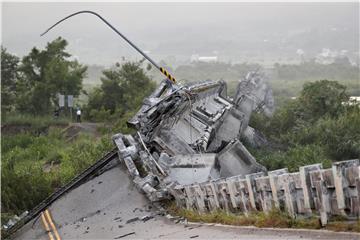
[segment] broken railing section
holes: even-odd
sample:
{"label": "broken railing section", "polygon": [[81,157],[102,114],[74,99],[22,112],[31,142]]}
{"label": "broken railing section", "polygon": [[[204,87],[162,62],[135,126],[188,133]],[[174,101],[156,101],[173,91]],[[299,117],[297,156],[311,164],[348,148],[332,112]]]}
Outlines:
{"label": "broken railing section", "polygon": [[[334,163],[331,169],[323,169],[321,164],[317,164],[300,167],[299,172],[289,173],[287,169],[280,169],[266,173],[261,172],[224,178],[218,178],[216,173],[212,181],[203,176],[212,176],[214,170],[215,154],[209,154],[205,157],[198,154],[188,155],[178,155],[170,158],[165,152],[156,158],[158,165],[154,164],[154,159],[133,136],[118,134],[112,138],[119,151],[119,157],[125,164],[136,186],[145,193],[151,201],[157,201],[174,197],[178,206],[204,213],[221,209],[227,212],[248,214],[253,211],[262,211],[267,212],[276,207],[288,212],[293,217],[319,215],[323,226],[327,223],[330,216],[343,216],[350,219],[357,219],[360,215],[359,205],[360,201],[360,165],[358,159],[339,162]],[[193,175],[191,171],[204,171],[204,173]],[[186,182],[196,182],[191,185]]]}
{"label": "broken railing section", "polygon": [[230,212],[247,214],[252,211],[262,211],[267,212],[273,208],[276,207],[286,211],[293,217],[304,216],[319,215],[323,225],[326,225],[330,216],[343,216],[349,219],[359,219],[360,213],[359,207],[360,203],[360,170],[359,159],[333,163],[332,168],[327,169],[323,169],[321,164],[310,165],[301,167],[299,172],[292,173],[288,173],[287,169],[282,169],[268,172],[268,174],[260,173],[249,174],[244,177],[237,176],[199,183],[181,186],[179,185],[171,189],[171,194],[174,196],[178,206],[197,211],[201,213],[214,211],[220,209]]}
{"label": "broken railing section", "polygon": [[155,201],[172,198],[169,189],[174,188],[178,185],[180,186],[196,182],[200,182],[219,177],[219,173],[216,167],[216,163],[217,155],[212,153],[204,154],[184,154],[171,157],[165,152],[151,154],[143,142],[140,133],[136,137],[136,139],[130,135],[117,134],[113,136],[113,140],[117,147],[119,154],[119,158],[125,165],[136,186],[146,194],[151,201]]}
{"label": "broken railing section", "polygon": [[142,190],[151,201],[155,201],[168,198],[169,197],[166,190],[167,188],[165,181],[160,180],[159,177],[162,173],[158,170],[148,153],[142,149],[131,135],[117,134],[113,136],[113,140],[116,145],[118,149],[119,155],[119,159],[124,162],[129,172],[129,173],[138,189]]}

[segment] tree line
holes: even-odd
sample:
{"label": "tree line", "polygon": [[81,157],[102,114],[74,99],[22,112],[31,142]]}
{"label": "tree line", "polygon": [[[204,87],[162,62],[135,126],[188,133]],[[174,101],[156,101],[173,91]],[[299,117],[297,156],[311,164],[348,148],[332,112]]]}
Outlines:
{"label": "tree line", "polygon": [[359,80],[359,66],[351,64],[351,63],[347,57],[338,57],[332,63],[328,64],[324,64],[318,63],[313,59],[303,62],[300,64],[274,64],[274,70],[275,74],[278,79],[295,80],[308,80],[317,79],[340,80]]}
{"label": "tree line", "polygon": [[143,62],[127,62],[123,64],[116,63],[114,67],[102,71],[101,86],[94,89],[88,93],[83,89],[83,81],[87,73],[87,66],[80,63],[75,59],[65,50],[68,44],[66,40],[60,37],[46,45],[45,49],[39,49],[35,47],[26,55],[22,59],[10,53],[3,47],[1,47],[1,76],[2,120],[9,114],[50,115],[55,109],[59,108],[58,94],[78,96],[82,94],[88,95],[88,102],[81,107],[86,110],[85,115],[89,120],[96,121],[102,121],[112,115],[119,117],[128,111],[134,109],[141,103],[143,98],[151,92],[155,88],[155,83],[146,75],[146,71],[142,66]]}

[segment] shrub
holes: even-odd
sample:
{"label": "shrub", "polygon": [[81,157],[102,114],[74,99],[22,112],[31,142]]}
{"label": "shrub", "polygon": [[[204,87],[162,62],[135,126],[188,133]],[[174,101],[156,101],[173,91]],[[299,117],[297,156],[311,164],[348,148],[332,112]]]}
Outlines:
{"label": "shrub", "polygon": [[300,125],[292,131],[282,135],[281,134],[280,141],[290,146],[312,144],[322,146],[326,153],[331,159],[338,160],[343,160],[357,158],[360,156],[360,108],[350,108],[337,118],[324,117],[320,119],[314,124],[306,124]]}
{"label": "shrub", "polygon": [[306,145],[304,146],[298,145],[288,149],[287,151],[274,150],[270,149],[250,149],[251,154],[252,153],[259,163],[263,164],[269,170],[273,170],[283,168],[288,168],[289,171],[292,172],[298,171],[301,166],[313,164],[318,163],[322,163],[324,168],[331,167],[331,161],[326,155],[325,151],[321,146],[315,145]]}

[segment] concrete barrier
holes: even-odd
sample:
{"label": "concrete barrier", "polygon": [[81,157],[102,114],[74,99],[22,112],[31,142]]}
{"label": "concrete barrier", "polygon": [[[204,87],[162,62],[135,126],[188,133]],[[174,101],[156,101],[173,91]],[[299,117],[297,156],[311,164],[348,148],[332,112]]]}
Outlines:
{"label": "concrete barrier", "polygon": [[323,169],[321,164],[317,164],[300,167],[299,172],[289,173],[287,169],[282,169],[271,171],[266,174],[262,173],[249,174],[244,177],[237,176],[209,181],[202,183],[196,183],[184,186],[178,185],[175,191],[171,191],[175,198],[178,206],[197,211],[200,213],[209,212],[221,209],[227,212],[248,214],[252,210],[267,212],[275,207],[284,210],[292,217],[317,215],[320,217],[322,225],[326,225],[330,216],[341,216],[351,219],[359,219],[360,213],[359,207],[360,201],[360,170],[359,159],[343,161],[334,163],[331,169]]}

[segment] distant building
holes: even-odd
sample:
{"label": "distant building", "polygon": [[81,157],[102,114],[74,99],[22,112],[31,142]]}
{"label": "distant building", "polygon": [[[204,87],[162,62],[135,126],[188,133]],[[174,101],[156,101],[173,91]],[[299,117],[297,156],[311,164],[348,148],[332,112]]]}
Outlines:
{"label": "distant building", "polygon": [[350,96],[349,100],[350,98],[350,101],[353,101],[360,102],[360,96]]}
{"label": "distant building", "polygon": [[330,64],[335,62],[339,60],[340,59],[348,59],[347,55],[349,50],[343,49],[339,51],[335,50],[331,50],[327,48],[323,48],[321,53],[317,54],[315,60],[317,63],[324,64]]}
{"label": "distant building", "polygon": [[193,62],[208,62],[206,63],[212,62],[216,62],[218,61],[218,57],[216,56],[199,56],[198,54],[194,54],[190,57],[190,61]]}
{"label": "distant building", "polygon": [[303,63],[305,62],[304,54],[305,56],[305,51],[302,49],[297,49],[296,53],[299,57],[302,64]]}
{"label": "distant building", "polygon": [[360,106],[360,96],[350,96],[349,100],[349,104],[351,105],[355,105],[355,104]]}
{"label": "distant building", "polygon": [[350,96],[349,99],[350,100],[346,102],[342,102],[343,105],[358,105],[360,108],[360,96]]}

